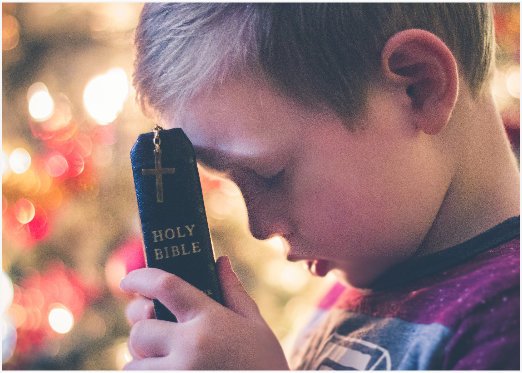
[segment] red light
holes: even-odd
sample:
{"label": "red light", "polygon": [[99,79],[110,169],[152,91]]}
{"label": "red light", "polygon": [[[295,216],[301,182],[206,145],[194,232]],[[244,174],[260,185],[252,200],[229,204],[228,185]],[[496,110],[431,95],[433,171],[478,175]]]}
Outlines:
{"label": "red light", "polygon": [[48,220],[46,212],[37,206],[34,217],[27,225],[29,229],[29,233],[31,237],[36,240],[40,240],[46,237],[47,233],[48,235],[49,227]]}
{"label": "red light", "polygon": [[67,176],[71,177],[75,177],[79,175],[83,172],[85,166],[83,158],[78,154],[74,152],[67,157],[67,162],[69,166],[69,168]]}

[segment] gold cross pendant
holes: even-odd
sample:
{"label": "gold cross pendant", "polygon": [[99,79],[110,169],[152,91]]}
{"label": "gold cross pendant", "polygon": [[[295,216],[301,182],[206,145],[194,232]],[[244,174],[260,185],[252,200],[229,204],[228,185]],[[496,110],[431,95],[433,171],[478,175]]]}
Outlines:
{"label": "gold cross pendant", "polygon": [[161,127],[157,126],[154,131],[154,140],[155,148],[154,152],[155,162],[155,168],[151,169],[142,169],[142,175],[154,175],[156,178],[156,191],[157,203],[164,203],[163,190],[163,174],[175,174],[175,168],[162,168],[161,159],[161,154],[159,134]]}

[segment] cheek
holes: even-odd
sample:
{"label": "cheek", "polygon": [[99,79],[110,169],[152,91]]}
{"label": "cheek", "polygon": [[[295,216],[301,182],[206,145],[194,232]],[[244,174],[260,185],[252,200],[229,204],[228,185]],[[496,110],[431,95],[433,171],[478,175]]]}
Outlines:
{"label": "cheek", "polygon": [[444,176],[444,170],[436,167],[428,156],[424,157],[415,156],[418,152],[413,148],[405,152],[403,147],[402,152],[391,152],[385,155],[376,153],[364,159],[358,158],[354,155],[333,164],[334,154],[330,155],[330,161],[320,162],[306,168],[314,170],[296,184],[294,210],[297,229],[310,251],[327,256],[363,257],[386,256],[394,257],[411,255],[421,242],[435,217],[447,187],[447,180]]}
{"label": "cheek", "polygon": [[360,232],[367,229],[366,224],[360,217],[369,215],[365,201],[366,197],[364,188],[359,187],[355,180],[343,175],[344,170],[333,164],[318,163],[315,167],[308,163],[307,171],[313,170],[316,172],[310,172],[295,184],[293,210],[298,236],[302,238],[307,248],[317,254],[333,255],[341,248],[353,243],[360,239]]}
{"label": "cheek", "polygon": [[[374,190],[358,188],[356,183],[349,184],[344,183],[343,177],[339,177],[335,180],[325,179],[329,181],[318,184],[316,193],[303,193],[303,197],[296,203],[297,226],[299,231],[299,236],[303,238],[308,248],[318,254],[329,256],[350,255],[369,255],[369,250],[377,249],[376,238],[382,231],[378,232],[377,226],[382,226],[386,219],[383,215],[387,215],[386,209],[381,200],[375,197]],[[382,220],[377,222],[376,217]]]}

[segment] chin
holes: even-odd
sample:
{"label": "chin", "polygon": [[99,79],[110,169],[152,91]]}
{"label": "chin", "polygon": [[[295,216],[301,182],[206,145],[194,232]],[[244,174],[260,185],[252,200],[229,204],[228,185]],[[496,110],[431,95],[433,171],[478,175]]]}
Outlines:
{"label": "chin", "polygon": [[362,289],[366,289],[370,287],[370,286],[378,276],[379,274],[372,273],[371,271],[355,271],[349,271],[337,268],[332,270],[332,272],[336,278],[341,283],[346,286],[351,287]]}
{"label": "chin", "polygon": [[371,288],[371,285],[382,275],[403,258],[399,257],[379,257],[365,257],[349,258],[352,260],[345,260],[336,262],[332,269],[337,279],[344,284],[353,287],[363,289]]}

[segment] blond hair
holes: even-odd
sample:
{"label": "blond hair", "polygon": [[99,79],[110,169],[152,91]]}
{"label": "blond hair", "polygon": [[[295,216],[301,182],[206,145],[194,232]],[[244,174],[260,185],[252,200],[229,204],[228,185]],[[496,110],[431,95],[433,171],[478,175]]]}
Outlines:
{"label": "blond hair", "polygon": [[149,3],[144,6],[136,32],[135,42],[136,52],[134,81],[138,100],[144,108],[150,108],[164,116],[200,91],[232,75],[248,73],[268,79],[274,88],[301,104],[314,108],[328,108],[343,118],[358,114],[365,102],[368,85],[376,77],[380,67],[381,52],[387,40],[398,31],[411,28],[419,28],[432,32],[444,41],[456,57],[462,74],[475,95],[479,92],[487,78],[494,52],[494,37],[491,5],[476,3],[360,3],[292,3],[280,4],[258,3],[251,4],[237,3]]}

